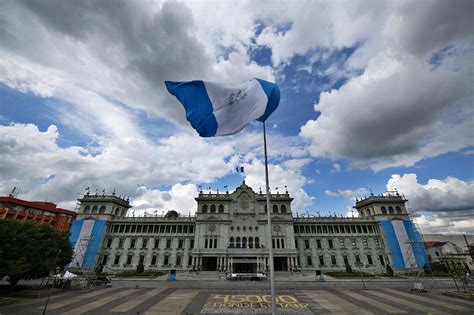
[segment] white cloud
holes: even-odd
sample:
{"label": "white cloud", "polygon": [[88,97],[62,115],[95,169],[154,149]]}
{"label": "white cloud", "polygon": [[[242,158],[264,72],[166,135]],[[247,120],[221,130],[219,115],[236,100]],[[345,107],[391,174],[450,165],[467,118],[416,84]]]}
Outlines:
{"label": "white cloud", "polygon": [[312,156],[327,157],[334,159],[348,158],[354,167],[370,167],[375,170],[396,166],[410,166],[422,159],[451,151],[457,151],[474,143],[470,135],[472,111],[469,105],[474,99],[469,83],[470,69],[455,71],[441,67],[433,70],[423,62],[413,58],[385,52],[372,59],[362,75],[352,79],[338,90],[322,93],[315,109],[321,113],[317,120],[310,120],[301,129],[300,135],[311,141],[308,149]]}
{"label": "white cloud", "polygon": [[337,192],[333,192],[328,190],[325,191],[325,195],[329,197],[335,197],[350,198],[363,195],[368,193],[367,189],[365,188],[358,188],[360,189],[352,190],[340,190],[340,188]]}
{"label": "white cloud", "polygon": [[333,162],[331,171],[332,173],[336,173],[340,172],[341,168],[340,164],[336,163],[334,163]]}

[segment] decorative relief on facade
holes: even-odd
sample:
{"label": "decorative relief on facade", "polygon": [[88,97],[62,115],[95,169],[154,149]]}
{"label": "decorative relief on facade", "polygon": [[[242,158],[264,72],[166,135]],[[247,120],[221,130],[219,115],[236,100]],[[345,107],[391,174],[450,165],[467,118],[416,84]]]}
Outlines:
{"label": "decorative relief on facade", "polygon": [[245,194],[240,197],[238,202],[239,206],[239,208],[243,210],[247,210],[249,208],[250,202],[250,200]]}

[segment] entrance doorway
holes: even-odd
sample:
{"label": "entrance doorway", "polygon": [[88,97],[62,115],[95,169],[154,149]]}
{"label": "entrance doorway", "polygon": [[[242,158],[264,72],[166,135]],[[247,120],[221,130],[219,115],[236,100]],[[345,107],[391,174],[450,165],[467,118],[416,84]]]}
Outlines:
{"label": "entrance doorway", "polygon": [[233,272],[236,273],[256,273],[257,271],[257,261],[255,257],[239,257],[233,259]]}
{"label": "entrance doorway", "polygon": [[202,257],[202,271],[216,271],[217,269],[217,257]]}
{"label": "entrance doorway", "polygon": [[274,270],[277,271],[287,271],[288,269],[287,261],[287,257],[274,257]]}

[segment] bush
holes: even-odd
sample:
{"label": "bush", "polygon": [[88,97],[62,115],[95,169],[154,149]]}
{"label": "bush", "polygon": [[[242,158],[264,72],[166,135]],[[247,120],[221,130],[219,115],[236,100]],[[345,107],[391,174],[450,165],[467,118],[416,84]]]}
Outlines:
{"label": "bush", "polygon": [[346,264],[345,268],[346,266],[346,272],[349,273],[353,273],[353,271],[350,265],[348,264]]}
{"label": "bush", "polygon": [[389,265],[387,265],[386,268],[386,272],[387,276],[392,277],[394,276],[394,273],[392,267]]}

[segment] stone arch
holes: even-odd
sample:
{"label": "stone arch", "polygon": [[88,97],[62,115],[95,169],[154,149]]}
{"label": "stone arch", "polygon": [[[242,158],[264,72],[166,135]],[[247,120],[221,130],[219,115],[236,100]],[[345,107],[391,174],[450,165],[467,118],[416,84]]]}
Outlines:
{"label": "stone arch", "polygon": [[101,206],[99,210],[99,214],[105,214],[105,208],[106,210],[105,206]]}
{"label": "stone arch", "polygon": [[286,213],[287,210],[285,205],[281,205],[281,213]]}
{"label": "stone arch", "polygon": [[218,208],[218,212],[220,213],[224,213],[224,206],[223,205],[219,205]]}
{"label": "stone arch", "polygon": [[400,207],[398,206],[396,206],[396,213],[398,214],[402,214],[402,211]]}
{"label": "stone arch", "polygon": [[208,206],[207,205],[203,205],[202,208],[202,213],[207,213],[208,211]]}
{"label": "stone arch", "polygon": [[272,209],[272,213],[278,213],[278,206],[277,205],[273,205]]}
{"label": "stone arch", "polygon": [[90,212],[90,206],[86,206],[84,210],[84,213],[87,214]]}
{"label": "stone arch", "polygon": [[381,208],[381,213],[385,215],[386,213],[387,215],[387,211],[385,207],[383,205]]}
{"label": "stone arch", "polygon": [[98,210],[98,206],[93,206],[91,213],[94,214],[96,214]]}
{"label": "stone arch", "polygon": [[210,213],[216,213],[216,206],[215,205],[211,205],[210,209]]}
{"label": "stone arch", "polygon": [[394,210],[392,206],[389,206],[388,209],[389,214],[395,214]]}

